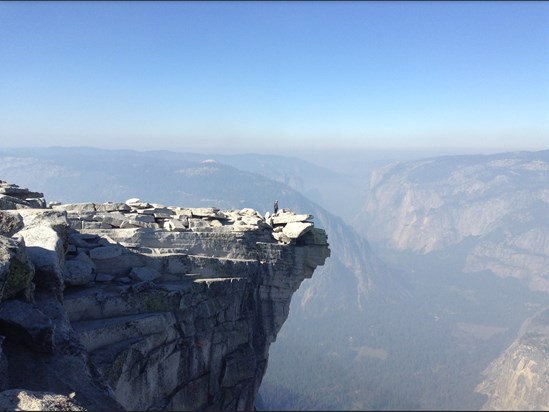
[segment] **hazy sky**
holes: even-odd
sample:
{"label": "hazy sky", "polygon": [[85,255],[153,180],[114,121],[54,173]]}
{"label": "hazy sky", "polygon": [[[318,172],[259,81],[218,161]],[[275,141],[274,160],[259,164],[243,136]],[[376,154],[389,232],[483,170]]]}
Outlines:
{"label": "hazy sky", "polygon": [[341,145],[360,147],[489,147],[533,149],[549,149],[549,2],[537,2],[137,2],[60,2],[0,2],[0,141],[2,147],[68,145],[145,149],[246,148],[269,150],[288,145],[318,147]]}

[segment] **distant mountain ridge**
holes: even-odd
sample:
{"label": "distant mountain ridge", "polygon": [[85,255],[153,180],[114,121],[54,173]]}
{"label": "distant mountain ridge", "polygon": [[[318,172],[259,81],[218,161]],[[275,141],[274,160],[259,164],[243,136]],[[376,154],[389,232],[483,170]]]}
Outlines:
{"label": "distant mountain ridge", "polygon": [[516,341],[500,356],[490,364],[484,373],[486,379],[477,386],[476,391],[488,395],[489,399],[483,406],[481,410],[547,410],[549,403],[549,376],[549,309],[544,309],[525,322]]}
{"label": "distant mountain ridge", "polygon": [[362,230],[371,242],[396,250],[407,250],[424,254],[442,250],[458,250],[465,254],[464,271],[471,272],[489,271],[501,277],[515,277],[527,283],[531,289],[549,292],[549,186],[549,150],[536,152],[519,152],[483,155],[446,156],[388,165],[373,174],[370,184],[371,195],[363,210],[355,220],[355,226]]}
{"label": "distant mountain ridge", "polygon": [[[319,179],[338,176],[335,173],[307,162],[300,163],[299,159],[262,155],[225,156],[221,155],[162,151],[142,152],[127,150],[107,150],[83,147],[67,148],[54,147],[27,149],[0,149],[0,177],[23,185],[41,187],[48,195],[48,200],[61,202],[122,201],[134,197],[153,198],[166,204],[191,205],[195,207],[208,207],[213,206],[223,209],[239,209],[245,206],[253,208],[262,213],[272,210],[274,200],[278,199],[282,208],[289,208],[297,212],[305,210],[313,214],[317,226],[326,229],[332,245],[332,257],[310,282],[305,282],[294,299],[303,301],[302,309],[316,316],[327,308],[326,300],[339,302],[341,309],[358,308],[374,281],[380,288],[385,282],[383,278],[373,280],[376,275],[376,268],[383,266],[372,254],[367,243],[342,220],[315,203],[307,199],[299,190],[277,180],[273,169],[286,167],[292,176],[306,170],[305,174],[311,180],[316,172]],[[251,172],[225,164],[225,161],[241,166],[247,164],[250,170],[261,170],[264,175]],[[316,280],[320,282],[330,282],[334,287],[325,289],[321,294]],[[272,173],[272,178],[266,177]]]}

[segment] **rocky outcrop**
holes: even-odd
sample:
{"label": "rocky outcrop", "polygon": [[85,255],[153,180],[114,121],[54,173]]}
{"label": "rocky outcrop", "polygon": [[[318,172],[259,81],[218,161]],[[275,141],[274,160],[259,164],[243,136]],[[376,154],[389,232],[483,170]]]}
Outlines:
{"label": "rocky outcrop", "polygon": [[372,243],[393,249],[411,251],[424,254],[451,249],[454,256],[464,256],[463,267],[464,272],[489,271],[501,277],[510,277],[521,279],[533,290],[549,292],[549,280],[546,268],[549,264],[549,224],[547,218],[549,211],[549,193],[547,186],[549,175],[549,151],[507,153],[485,156],[451,156],[389,165],[375,172],[370,183],[371,195],[365,208],[356,221]]}
{"label": "rocky outcrop", "polygon": [[302,281],[312,275],[316,266],[322,265],[330,253],[325,232],[314,227],[309,214],[299,215],[285,208],[274,215],[262,216],[252,209],[222,211],[216,208],[180,208],[150,203],[134,198],[122,203],[53,204],[44,209],[20,208],[2,211],[12,223],[0,242],[0,278],[6,286],[0,310],[0,335],[4,335],[0,364],[8,378],[0,388],[0,403],[13,398],[13,390],[19,390],[27,399],[39,397],[44,402],[73,403],[89,410],[144,409],[171,410],[251,410],[267,365],[269,347],[288,315],[290,300]]}
{"label": "rocky outcrop", "polygon": [[485,379],[474,391],[487,395],[488,399],[481,410],[549,410],[549,309],[545,309],[532,318],[525,322],[516,341],[484,371]]}

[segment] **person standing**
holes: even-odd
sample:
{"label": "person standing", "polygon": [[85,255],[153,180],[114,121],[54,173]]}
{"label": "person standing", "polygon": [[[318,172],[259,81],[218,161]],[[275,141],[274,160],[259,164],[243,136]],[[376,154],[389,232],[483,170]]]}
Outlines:
{"label": "person standing", "polygon": [[278,201],[279,200],[275,200],[274,205],[274,214],[276,214],[277,213],[279,208]]}

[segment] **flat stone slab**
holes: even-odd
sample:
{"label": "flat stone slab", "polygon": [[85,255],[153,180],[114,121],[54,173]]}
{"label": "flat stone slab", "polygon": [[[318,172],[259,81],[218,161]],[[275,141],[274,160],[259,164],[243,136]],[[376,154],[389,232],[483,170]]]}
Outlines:
{"label": "flat stone slab", "polygon": [[283,228],[282,233],[292,239],[298,238],[308,231],[313,227],[313,224],[309,222],[292,222],[287,224]]}
{"label": "flat stone slab", "polygon": [[125,203],[113,202],[108,202],[100,204],[95,204],[95,207],[96,211],[101,212],[124,211],[129,211],[131,210],[130,206]]}
{"label": "flat stone slab", "polygon": [[272,216],[272,220],[273,224],[285,224],[295,222],[304,222],[313,219],[313,216],[309,214],[295,214],[286,213],[282,214],[276,214]]}

